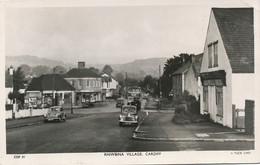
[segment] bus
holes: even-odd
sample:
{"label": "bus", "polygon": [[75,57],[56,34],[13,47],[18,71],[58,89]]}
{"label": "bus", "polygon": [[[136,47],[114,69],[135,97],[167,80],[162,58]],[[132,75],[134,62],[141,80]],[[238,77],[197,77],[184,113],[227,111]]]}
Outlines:
{"label": "bus", "polygon": [[136,86],[131,86],[133,87],[128,87],[127,92],[127,97],[129,97],[140,98],[141,94],[141,88]]}

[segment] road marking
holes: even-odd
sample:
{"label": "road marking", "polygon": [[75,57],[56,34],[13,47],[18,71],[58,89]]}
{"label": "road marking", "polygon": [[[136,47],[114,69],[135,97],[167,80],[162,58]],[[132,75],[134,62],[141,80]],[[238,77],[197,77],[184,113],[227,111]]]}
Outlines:
{"label": "road marking", "polygon": [[146,118],[149,114],[146,110],[146,115],[137,127],[134,132],[138,132],[138,130],[141,125]]}

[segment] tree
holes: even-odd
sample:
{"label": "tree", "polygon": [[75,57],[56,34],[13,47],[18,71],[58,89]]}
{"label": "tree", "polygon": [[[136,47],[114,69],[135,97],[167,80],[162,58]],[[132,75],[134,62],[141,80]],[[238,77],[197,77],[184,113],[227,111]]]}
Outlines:
{"label": "tree", "polygon": [[32,69],[32,73],[35,77],[39,77],[40,75],[45,74],[53,73],[53,71],[50,67],[41,65],[39,66],[33,67]]}
{"label": "tree", "polygon": [[23,72],[25,76],[26,78],[26,76],[30,76],[32,71],[32,69],[29,65],[23,64],[21,65],[20,66],[20,67]]}
{"label": "tree", "polygon": [[59,73],[57,74],[62,73],[66,73],[67,71],[67,69],[62,66],[55,66],[54,69],[55,72],[53,73]]}
{"label": "tree", "polygon": [[93,71],[94,73],[99,74],[100,74],[100,73],[99,69],[93,67],[89,67],[89,69]]}
{"label": "tree", "polygon": [[173,73],[179,68],[186,62],[190,60],[191,60],[191,55],[186,53],[182,53],[177,56],[174,56],[174,57],[167,60],[164,67],[164,71],[162,76],[161,77],[161,87],[163,95],[168,97],[170,92],[172,88],[172,79],[171,74]]}
{"label": "tree", "polygon": [[123,74],[121,73],[117,73],[115,76],[115,77],[119,83],[121,85],[119,86],[124,86],[124,81],[125,79]]}
{"label": "tree", "polygon": [[112,75],[110,74],[114,71],[113,70],[110,65],[105,65],[102,71],[102,72]]}
{"label": "tree", "polygon": [[21,68],[19,67],[18,66],[17,70],[14,70],[13,79],[13,90],[15,94],[19,92],[20,89],[24,88],[24,84],[26,83],[25,78],[25,76]]}

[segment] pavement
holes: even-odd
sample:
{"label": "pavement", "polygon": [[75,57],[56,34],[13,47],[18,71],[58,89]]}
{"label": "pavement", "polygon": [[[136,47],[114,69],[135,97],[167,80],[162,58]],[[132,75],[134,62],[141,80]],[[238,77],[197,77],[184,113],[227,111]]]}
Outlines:
{"label": "pavement", "polygon": [[178,125],[171,121],[175,111],[146,110],[146,117],[142,120],[136,129],[133,138],[138,140],[157,141],[166,141],[189,142],[197,141],[220,142],[254,142],[254,135],[247,135],[243,132],[232,129],[213,122],[193,123],[194,124]]}
{"label": "pavement", "polygon": [[[119,110],[115,108],[111,108],[109,107],[114,107],[114,104],[109,102],[101,102],[95,104],[95,108],[83,108],[74,106],[73,109],[73,114],[71,114],[71,110],[70,108],[66,109],[64,109],[64,111],[66,114],[67,118],[66,118],[67,120],[77,118],[82,117],[93,114],[100,113],[108,113],[113,111],[119,111]],[[42,124],[43,122],[43,116],[35,116],[33,117],[29,117],[14,119],[6,119],[6,129],[18,128],[21,127],[35,125]],[[108,107],[108,109],[104,109],[103,107]]]}

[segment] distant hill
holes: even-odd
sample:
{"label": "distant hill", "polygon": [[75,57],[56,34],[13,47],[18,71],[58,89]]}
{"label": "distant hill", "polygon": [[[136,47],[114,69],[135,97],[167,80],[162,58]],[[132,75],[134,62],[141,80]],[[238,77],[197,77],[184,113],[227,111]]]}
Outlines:
{"label": "distant hill", "polygon": [[145,75],[151,75],[155,77],[158,77],[159,75],[159,65],[161,65],[161,69],[163,70],[164,65],[168,58],[164,57],[160,58],[156,58],[140,59],[139,59],[132,62],[127,63],[115,66],[111,65],[114,70],[116,70],[120,72],[124,72],[135,73],[137,74],[144,71]]}
{"label": "distant hill", "polygon": [[[168,58],[164,57],[162,58],[157,58],[139,59],[132,62],[127,63],[123,64],[109,64],[112,68],[114,71],[113,73],[115,74],[119,72],[125,73],[126,71],[131,77],[131,73],[133,76],[134,74],[140,76],[138,77],[142,77],[146,75],[151,75],[155,77],[158,77],[158,72],[159,66],[160,64],[163,72],[163,69],[164,65]],[[52,60],[29,55],[22,55],[20,56],[6,56],[5,63],[6,68],[12,65],[12,66],[16,68],[22,64],[26,64],[30,66],[30,67],[34,67],[40,65],[45,65],[51,67],[53,67],[59,65],[64,67],[68,69],[73,67],[77,67],[77,64],[68,64],[61,61],[56,60]],[[107,64],[90,64],[86,63],[86,67],[93,67],[98,68],[101,72],[102,68]]]}
{"label": "distant hill", "polygon": [[32,67],[40,65],[44,65],[52,67],[59,65],[62,66],[67,67],[73,64],[64,64],[63,62],[56,60],[52,60],[29,55],[22,55],[20,56],[6,56],[5,59],[5,66],[8,67],[12,65],[14,68],[18,67],[22,64],[26,64]]}

